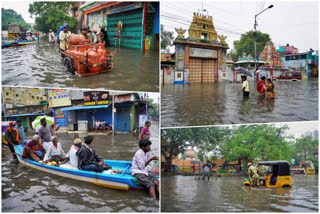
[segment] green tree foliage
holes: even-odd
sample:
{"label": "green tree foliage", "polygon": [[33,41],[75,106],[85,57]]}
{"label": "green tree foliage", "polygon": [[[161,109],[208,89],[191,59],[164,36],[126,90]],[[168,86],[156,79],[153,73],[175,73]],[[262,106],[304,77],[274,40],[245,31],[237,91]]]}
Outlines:
{"label": "green tree foliage", "polygon": [[7,30],[8,24],[17,24],[21,26],[26,31],[30,29],[30,24],[26,23],[22,16],[15,11],[11,9],[7,9],[1,8],[2,14],[1,12],[2,20],[2,30]]}
{"label": "green tree foliage", "polygon": [[298,165],[301,161],[307,161],[311,160],[315,166],[316,170],[318,169],[318,160],[316,159],[314,159],[313,154],[314,151],[318,151],[318,139],[315,139],[309,136],[306,137],[298,138],[293,146],[293,149],[292,156],[295,160]]}
{"label": "green tree foliage", "polygon": [[161,23],[161,50],[165,50],[169,55],[170,52],[169,47],[173,45],[172,44],[174,37],[174,32],[164,30],[164,27]]}
{"label": "green tree foliage", "polygon": [[[254,57],[254,31],[249,31],[248,33],[242,34],[240,40],[235,40],[233,44],[234,46],[234,51],[231,52],[233,61],[237,61],[244,51],[247,55],[249,54]],[[263,50],[267,42],[271,41],[269,34],[263,33],[259,31],[257,31],[256,39],[257,55],[258,56]]]}
{"label": "green tree foliage", "polygon": [[197,147],[198,151],[197,157],[201,160],[209,159],[210,155],[212,156],[212,152],[207,151],[218,151],[220,145],[223,141],[229,135],[230,131],[229,129],[222,127],[206,127],[204,128],[197,128],[175,129],[162,129],[161,134],[161,154],[165,157],[166,161],[165,171],[170,172],[172,159],[180,154],[184,154],[185,150]]}
{"label": "green tree foliage", "polygon": [[222,154],[228,161],[239,160],[253,161],[278,160],[286,160],[290,161],[291,157],[291,145],[287,137],[284,132],[289,128],[287,126],[277,127],[270,125],[253,125],[249,126],[240,126],[232,131],[232,136],[221,148]]}
{"label": "green tree foliage", "polygon": [[154,102],[154,100],[149,98],[147,99],[148,101],[148,105],[152,107],[150,108],[149,109],[149,116],[155,118],[157,118],[158,120],[159,116],[159,111],[158,104]]}
{"label": "green tree foliage", "polygon": [[69,13],[70,10],[74,3],[75,2],[57,2],[49,1],[47,2],[35,2],[29,5],[29,13],[36,16],[35,23],[36,21],[35,29],[40,31],[43,32],[48,32],[50,28],[51,29],[56,32],[65,22],[69,25],[69,30],[73,32],[76,28],[77,24],[78,23],[76,18],[74,17],[70,17],[68,13]]}

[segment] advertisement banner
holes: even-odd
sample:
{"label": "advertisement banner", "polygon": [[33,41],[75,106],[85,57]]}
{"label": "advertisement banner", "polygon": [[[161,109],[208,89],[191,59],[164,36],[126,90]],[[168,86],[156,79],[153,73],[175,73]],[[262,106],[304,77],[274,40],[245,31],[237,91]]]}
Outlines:
{"label": "advertisement banner", "polygon": [[49,103],[49,107],[53,107],[70,106],[71,104],[71,99],[69,91],[62,89],[50,89],[48,92]]}
{"label": "advertisement banner", "polygon": [[89,92],[84,92],[84,104],[85,106],[92,105],[106,105],[110,103],[111,96],[109,96],[109,92],[107,91],[91,91]]}

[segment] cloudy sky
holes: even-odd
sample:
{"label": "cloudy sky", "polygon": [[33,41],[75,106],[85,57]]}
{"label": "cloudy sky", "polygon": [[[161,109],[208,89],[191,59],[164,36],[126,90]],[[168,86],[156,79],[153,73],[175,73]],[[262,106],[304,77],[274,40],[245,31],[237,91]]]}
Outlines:
{"label": "cloudy sky", "polygon": [[33,2],[31,1],[1,1],[1,8],[9,9],[13,9],[14,10],[19,14],[21,14],[24,19],[27,23],[34,23],[35,17],[31,18],[29,12],[28,13],[29,4]]}
{"label": "cloudy sky", "polygon": [[280,45],[284,45],[288,43],[295,46],[301,51],[309,50],[309,48],[318,49],[318,1],[262,1],[218,1],[201,0],[197,1],[190,1],[184,2],[178,1],[161,1],[161,22],[165,27],[166,30],[175,31],[174,27],[188,29],[193,16],[193,12],[197,12],[201,7],[203,2],[203,8],[207,10],[210,16],[213,16],[213,20],[218,34],[228,35],[227,42],[232,49],[234,40],[239,40],[241,34],[254,29],[254,16],[258,13],[273,3],[274,7],[267,10],[258,16],[257,20],[258,24],[257,29],[270,35],[272,40],[276,46]]}

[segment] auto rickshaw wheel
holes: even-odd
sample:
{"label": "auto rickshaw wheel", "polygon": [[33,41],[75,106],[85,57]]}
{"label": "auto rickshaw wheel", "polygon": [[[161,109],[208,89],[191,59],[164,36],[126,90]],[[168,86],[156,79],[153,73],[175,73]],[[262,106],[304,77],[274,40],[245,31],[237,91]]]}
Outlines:
{"label": "auto rickshaw wheel", "polygon": [[64,64],[66,67],[68,72],[72,73],[74,76],[75,72],[75,71],[72,66],[72,59],[69,57],[65,57]]}

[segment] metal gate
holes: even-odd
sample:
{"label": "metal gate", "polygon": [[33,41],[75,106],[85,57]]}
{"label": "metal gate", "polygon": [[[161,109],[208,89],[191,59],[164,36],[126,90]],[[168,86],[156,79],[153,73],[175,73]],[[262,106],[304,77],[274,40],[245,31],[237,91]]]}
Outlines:
{"label": "metal gate", "polygon": [[130,108],[117,108],[117,126],[116,131],[127,132],[129,132],[131,124],[130,123],[131,119],[130,114]]}
{"label": "metal gate", "polygon": [[217,61],[212,59],[196,58],[190,58],[190,67],[189,71],[188,80],[190,82],[214,82],[215,66],[216,62]]}
{"label": "metal gate", "polygon": [[108,23],[107,28],[107,32],[109,40],[111,46],[115,46],[115,44],[116,40],[119,45],[119,41],[114,39],[118,36],[118,28],[117,28],[119,20],[121,20],[122,24],[121,37],[120,44],[121,42],[121,47],[140,49],[142,48],[143,36],[143,26],[142,22],[143,18],[143,9],[139,8],[141,9],[137,9],[118,13],[114,14],[108,15],[107,20]]}

